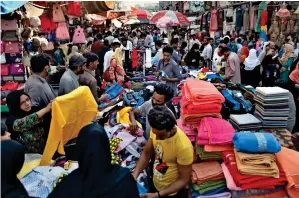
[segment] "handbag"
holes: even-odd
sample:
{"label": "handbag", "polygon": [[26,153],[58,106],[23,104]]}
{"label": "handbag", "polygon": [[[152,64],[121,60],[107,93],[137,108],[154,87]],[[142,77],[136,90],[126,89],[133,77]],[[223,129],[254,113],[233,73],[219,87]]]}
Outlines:
{"label": "handbag", "polygon": [[77,29],[76,27],[73,37],[73,41],[72,39],[73,44],[81,44],[86,42],[86,41],[83,28],[79,27]]}
{"label": "handbag", "polygon": [[5,54],[6,62],[7,63],[21,63],[22,61],[22,54],[10,53],[12,54]]}
{"label": "handbag", "polygon": [[1,64],[7,63],[6,62],[6,58],[4,53],[1,53]]}
{"label": "handbag", "polygon": [[5,50],[4,52],[9,54],[14,53],[20,53],[20,51],[19,44],[16,42],[6,42],[5,45]]}
{"label": "handbag", "polygon": [[1,76],[5,76],[9,75],[9,65],[7,64],[1,64],[1,72],[0,70]]}
{"label": "handbag", "polygon": [[24,75],[25,73],[25,69],[23,64],[10,64],[9,66],[10,74],[13,75]]}
{"label": "handbag", "polygon": [[17,20],[7,20],[1,19],[1,30],[17,30],[18,28],[17,24]]}
{"label": "handbag", "polygon": [[53,14],[53,21],[56,22],[65,22],[65,18],[62,10],[59,4],[55,4],[54,3],[52,12]]}
{"label": "handbag", "polygon": [[17,34],[17,32],[16,31],[12,31],[8,30],[10,31],[4,31],[2,35],[2,41],[17,41],[19,40]]}

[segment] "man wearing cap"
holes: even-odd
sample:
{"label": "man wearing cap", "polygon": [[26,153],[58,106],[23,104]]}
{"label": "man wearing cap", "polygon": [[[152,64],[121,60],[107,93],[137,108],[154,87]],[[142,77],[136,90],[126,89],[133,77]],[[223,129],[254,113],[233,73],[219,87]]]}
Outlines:
{"label": "man wearing cap", "polygon": [[97,81],[95,77],[95,71],[99,62],[99,60],[98,56],[94,53],[90,53],[92,52],[84,54],[84,58],[85,57],[87,61],[86,66],[86,68],[83,74],[79,75],[79,81],[80,85],[84,85],[89,87],[95,99],[98,103],[102,101],[102,100],[106,98],[106,95],[104,95],[100,98],[98,98],[97,87]]}
{"label": "man wearing cap", "polygon": [[104,57],[104,61],[103,68],[104,66],[103,73],[104,73],[109,66],[111,58],[116,48],[119,48],[121,45],[120,41],[118,40],[120,39],[114,39],[112,45],[111,44],[112,48],[110,51],[106,52],[105,56]]}
{"label": "man wearing cap", "polygon": [[85,68],[86,70],[86,65],[87,61],[85,57],[76,55],[75,55],[71,57],[69,61],[69,68],[63,75],[60,81],[58,95],[61,96],[67,94],[71,92],[80,86],[79,83],[79,75],[84,73]]}

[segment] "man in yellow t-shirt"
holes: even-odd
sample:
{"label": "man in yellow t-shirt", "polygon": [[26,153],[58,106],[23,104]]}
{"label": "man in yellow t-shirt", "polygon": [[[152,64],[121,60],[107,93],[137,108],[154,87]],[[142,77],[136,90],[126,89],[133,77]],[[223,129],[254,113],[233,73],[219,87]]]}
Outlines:
{"label": "man in yellow t-shirt", "polygon": [[185,134],[176,125],[176,120],[173,114],[164,106],[156,106],[148,113],[148,120],[152,129],[150,135],[150,137],[148,141],[133,173],[135,180],[142,171],[147,167],[154,151],[155,156],[153,172],[153,179],[156,190],[155,192],[142,195],[142,197],[149,198],[171,197],[176,198],[185,198],[187,196],[184,189],[190,179],[192,170],[193,154],[193,147],[190,141]]}

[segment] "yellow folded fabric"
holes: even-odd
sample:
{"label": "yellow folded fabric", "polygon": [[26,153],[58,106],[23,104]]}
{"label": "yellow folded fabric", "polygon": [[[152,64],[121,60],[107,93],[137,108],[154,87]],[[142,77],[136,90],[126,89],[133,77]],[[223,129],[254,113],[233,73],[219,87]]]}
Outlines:
{"label": "yellow folded fabric", "polygon": [[63,155],[65,154],[64,150],[64,146],[68,141],[77,137],[81,129],[85,126],[91,123],[97,112],[97,108],[98,106],[88,86],[80,86],[80,87],[68,94],[58,97],[53,101],[52,106],[52,118],[48,137],[46,145],[40,164],[41,166],[45,166],[50,165],[51,159],[56,151]]}
{"label": "yellow folded fabric", "polygon": [[[120,124],[130,124],[128,125],[132,124],[130,120],[129,113],[130,112],[132,111],[132,107],[126,107],[124,108],[118,112],[117,111],[116,118],[116,122]],[[142,127],[142,126],[138,121],[137,124],[141,129]]]}
{"label": "yellow folded fabric", "polygon": [[266,154],[251,154],[239,152],[237,152],[235,148],[234,150],[236,157],[237,168],[241,174],[265,176],[277,178],[279,178],[279,171],[278,167],[276,163],[276,159],[274,154],[264,153]]}

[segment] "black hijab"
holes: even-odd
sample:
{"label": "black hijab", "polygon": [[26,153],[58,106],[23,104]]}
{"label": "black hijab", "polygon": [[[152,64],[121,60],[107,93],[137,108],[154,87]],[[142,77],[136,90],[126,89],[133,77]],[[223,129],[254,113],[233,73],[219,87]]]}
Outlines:
{"label": "black hijab", "polygon": [[79,168],[75,170],[64,179],[54,190],[49,196],[49,198],[65,197],[80,198],[86,197],[90,198],[103,197],[110,197],[108,192],[113,192],[114,187],[118,185],[130,172],[129,170],[118,165],[111,165],[111,156],[109,139],[103,127],[95,123],[85,126],[80,132],[77,141],[76,147],[77,159],[79,164]]}
{"label": "black hijab", "polygon": [[28,112],[23,111],[20,107],[20,99],[22,95],[25,95],[29,97],[30,100],[30,96],[26,93],[20,90],[16,90],[8,94],[6,98],[8,109],[9,107],[9,114],[10,114],[6,121],[6,124],[8,128],[8,131],[12,133],[12,139],[15,139],[15,133],[14,135],[13,125],[16,119],[19,119],[29,115],[37,111],[37,109],[36,108],[32,106],[30,111]]}
{"label": "black hijab", "polygon": [[21,169],[23,165],[25,157],[25,150],[24,146],[17,142],[13,140],[4,140],[6,141],[1,141],[1,196],[4,198],[22,198],[29,197],[27,192],[17,177],[17,175]]}

